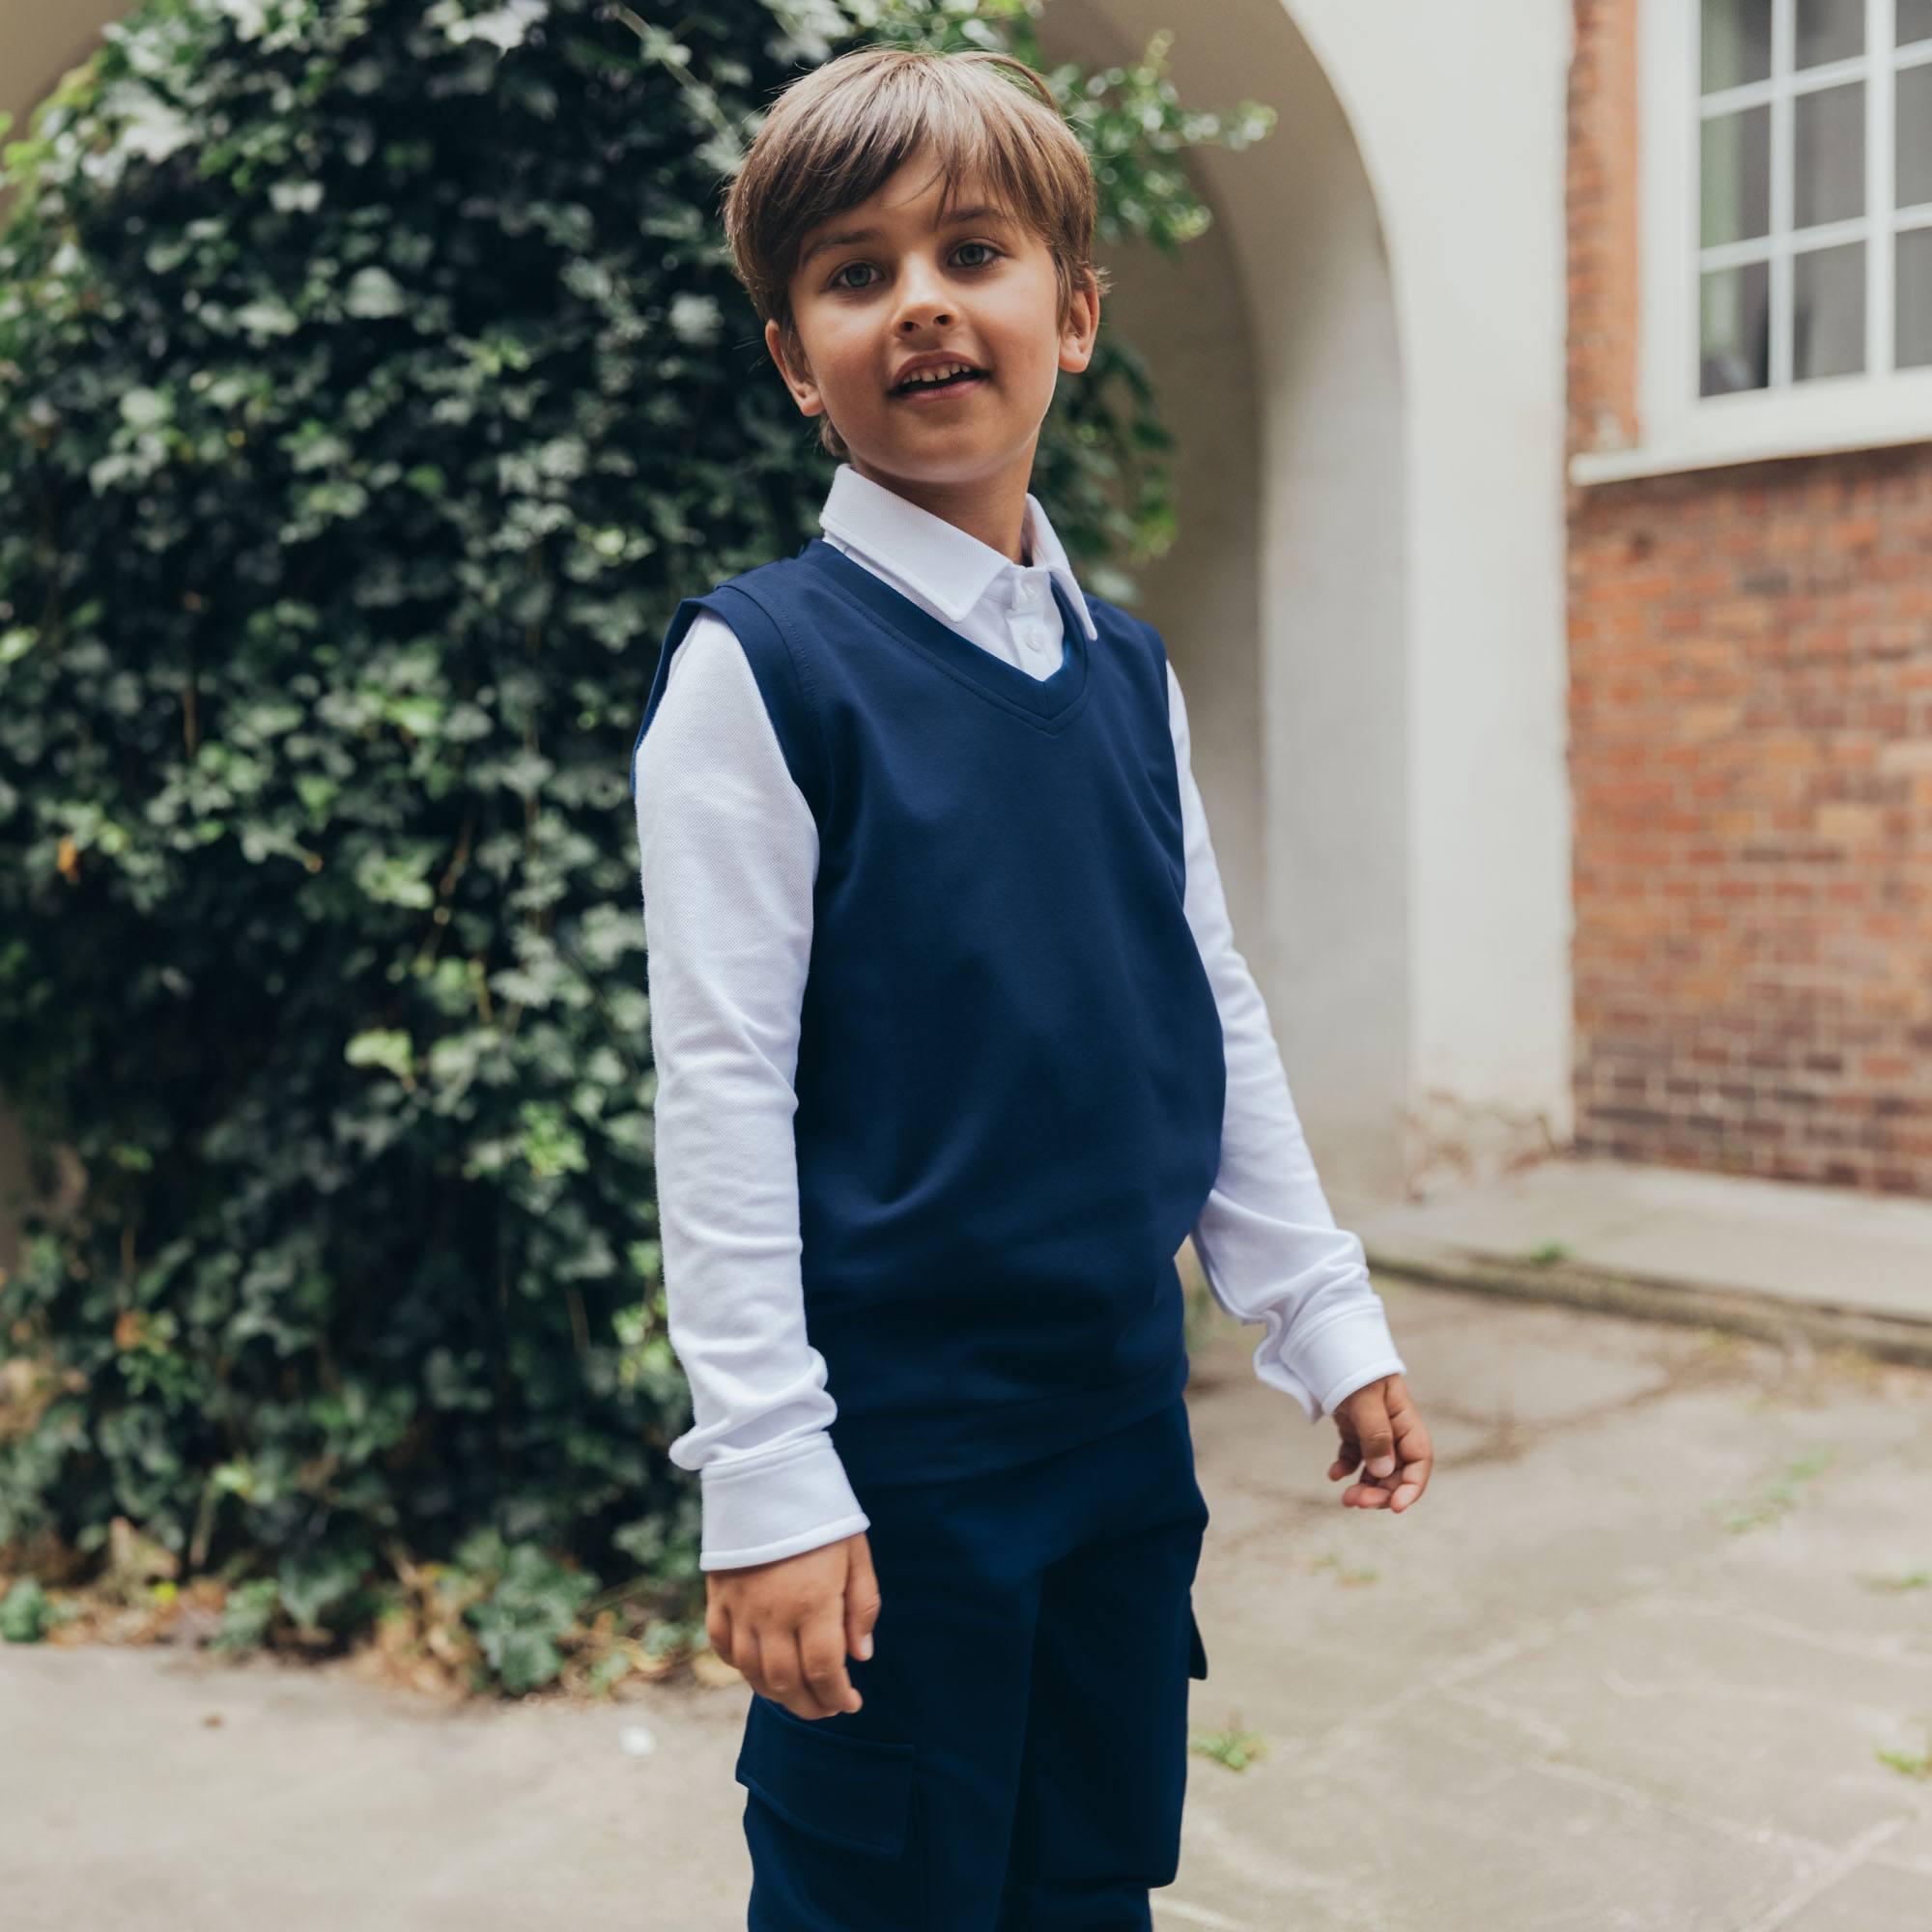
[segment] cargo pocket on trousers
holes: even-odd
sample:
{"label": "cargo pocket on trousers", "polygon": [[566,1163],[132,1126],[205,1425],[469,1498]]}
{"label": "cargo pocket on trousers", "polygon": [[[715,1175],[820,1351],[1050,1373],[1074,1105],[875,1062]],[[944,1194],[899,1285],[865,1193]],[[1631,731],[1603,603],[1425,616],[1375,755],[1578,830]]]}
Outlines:
{"label": "cargo pocket on trousers", "polygon": [[1208,1672],[1208,1661],[1199,1625],[1190,1602],[1189,1612],[1191,1652],[1189,1672],[1190,1678],[1207,1679]]}
{"label": "cargo pocket on trousers", "polygon": [[921,1903],[921,1861],[909,1853],[916,1746],[864,1737],[797,1716],[776,1701],[754,1692],[734,1776],[752,1794],[745,1820],[756,1890],[818,1919],[866,1932],[919,1932],[927,1922]]}

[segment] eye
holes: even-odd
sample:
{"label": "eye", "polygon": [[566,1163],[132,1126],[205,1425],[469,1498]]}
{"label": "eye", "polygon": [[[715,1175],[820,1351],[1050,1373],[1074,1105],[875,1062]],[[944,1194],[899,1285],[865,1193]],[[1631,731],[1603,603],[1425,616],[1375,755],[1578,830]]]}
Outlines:
{"label": "eye", "polygon": [[[859,293],[870,284],[858,284],[842,279],[853,270],[871,270],[873,265],[859,260],[845,265],[833,274],[829,287]],[[999,258],[1002,251],[993,244],[982,241],[968,241],[957,245],[954,251],[955,257],[964,249],[983,249],[988,259],[981,261],[970,261],[961,265],[967,269],[976,269],[990,266],[991,261]]]}

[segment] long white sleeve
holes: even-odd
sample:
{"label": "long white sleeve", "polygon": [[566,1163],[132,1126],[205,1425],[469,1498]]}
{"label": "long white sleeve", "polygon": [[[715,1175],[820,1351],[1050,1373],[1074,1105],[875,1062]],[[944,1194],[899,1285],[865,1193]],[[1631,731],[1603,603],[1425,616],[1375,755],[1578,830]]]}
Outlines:
{"label": "long white sleeve", "polygon": [[1169,664],[1170,720],[1181,794],[1185,862],[1185,912],[1210,980],[1223,1027],[1227,1091],[1219,1174],[1191,1236],[1216,1302],[1245,1323],[1264,1322],[1266,1331],[1253,1357],[1257,1377],[1293,1396],[1312,1423],[1368,1381],[1406,1369],[1392,1341],[1382,1301],[1370,1283],[1364,1250],[1357,1236],[1338,1229],[1312,1162],[1261,993],[1234,939],[1206,815],[1191,770],[1190,736],[1180,684]]}
{"label": "long white sleeve", "polygon": [[694,1426],[669,1446],[673,1462],[701,1475],[703,1571],[739,1567],[801,1552],[869,1527],[827,1432],[837,1407],[826,1388],[826,1363],[806,1338],[793,1120],[800,1007],[810,955],[818,840],[810,810],[790,778],[743,649],[724,621],[700,611],[674,655],[657,713],[638,751],[636,798],[656,1093],[656,1164],[669,1337],[692,1388]]}
{"label": "long white sleeve", "polygon": [[[673,1462],[701,1475],[703,1570],[732,1568],[797,1553],[869,1527],[828,1433],[837,1413],[823,1358],[807,1338],[793,1121],[800,1009],[810,952],[818,841],[811,810],[792,780],[749,663],[728,624],[704,611],[679,643],[657,713],[639,749],[636,792],[654,1054],[658,1194],[671,1343],[692,1387],[694,1425],[669,1446]],[[1338,1231],[1314,1172],[1262,998],[1234,940],[1190,754],[1185,703],[1170,665],[1167,685],[1186,856],[1185,910],[1221,1015],[1228,1082],[1219,1175],[1192,1235],[1217,1304],[1266,1332],[1253,1358],[1259,1378],[1293,1395],[1313,1421],[1364,1382],[1404,1370],[1356,1236]],[[823,521],[827,538],[963,635],[1033,676],[1045,677],[1062,658],[1046,577],[1059,572],[1078,609],[1078,591],[1044,512],[1029,497],[1034,566],[1022,569],[840,466]]]}

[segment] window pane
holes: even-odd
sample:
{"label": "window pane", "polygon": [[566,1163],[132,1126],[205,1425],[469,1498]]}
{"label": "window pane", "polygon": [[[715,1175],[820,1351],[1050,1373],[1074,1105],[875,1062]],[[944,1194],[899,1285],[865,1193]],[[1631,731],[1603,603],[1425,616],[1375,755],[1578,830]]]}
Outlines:
{"label": "window pane", "polygon": [[1700,318],[1700,396],[1769,386],[1769,264],[1760,262],[1704,273],[1701,284]]}
{"label": "window pane", "polygon": [[1865,244],[1861,242],[1801,252],[1793,259],[1793,381],[1854,373],[1864,368]]}
{"label": "window pane", "polygon": [[1702,0],[1702,92],[1707,93],[1770,77],[1772,0]]}
{"label": "window pane", "polygon": [[1897,239],[1896,276],[1896,362],[1899,367],[1932,365],[1932,230],[1919,230],[1901,234]]}
{"label": "window pane", "polygon": [[1719,116],[1703,122],[1700,175],[1701,237],[1705,246],[1764,236],[1769,232],[1770,184],[1770,107],[1761,105],[1737,114]]}
{"label": "window pane", "polygon": [[1896,42],[1899,46],[1932,38],[1932,0],[1898,0]]}
{"label": "window pane", "polygon": [[1903,70],[1896,76],[1897,185],[1896,203],[1901,209],[1932,201],[1932,64]]}
{"label": "window pane", "polygon": [[1797,0],[1795,64],[1801,70],[1861,55],[1864,52],[1864,0]]}
{"label": "window pane", "polygon": [[1862,214],[1864,211],[1864,133],[1863,86],[1861,82],[1799,95],[1794,101],[1794,225],[1800,228]]}

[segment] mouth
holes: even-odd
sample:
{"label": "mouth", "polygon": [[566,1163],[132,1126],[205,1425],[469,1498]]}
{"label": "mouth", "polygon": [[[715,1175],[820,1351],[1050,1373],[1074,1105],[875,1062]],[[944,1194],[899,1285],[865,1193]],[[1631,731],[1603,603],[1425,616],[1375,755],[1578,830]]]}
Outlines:
{"label": "mouth", "polygon": [[929,404],[942,398],[957,396],[981,386],[990,379],[987,371],[969,367],[965,372],[936,382],[915,378],[897,384],[888,392],[892,399]]}

